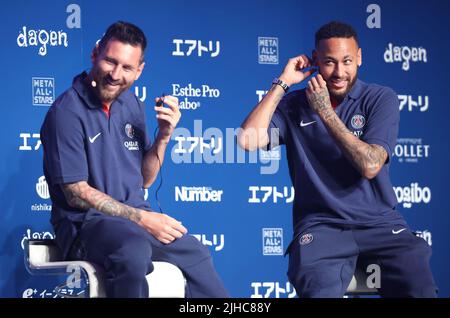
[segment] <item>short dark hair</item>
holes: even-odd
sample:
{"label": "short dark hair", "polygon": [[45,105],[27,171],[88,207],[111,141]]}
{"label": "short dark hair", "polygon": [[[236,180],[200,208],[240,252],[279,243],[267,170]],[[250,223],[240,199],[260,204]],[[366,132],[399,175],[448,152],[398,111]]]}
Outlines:
{"label": "short dark hair", "polygon": [[351,25],[338,21],[332,21],[322,26],[316,33],[315,36],[315,45],[317,49],[320,40],[334,38],[354,38],[358,46],[359,46],[357,33]]}
{"label": "short dark hair", "polygon": [[133,46],[140,46],[142,51],[142,55],[141,62],[144,58],[144,53],[147,45],[147,41],[145,35],[141,29],[135,25],[127,22],[122,21],[118,21],[113,24],[109,26],[104,35],[100,41],[98,45],[100,51],[104,49],[109,40],[114,39],[124,43],[129,44]]}

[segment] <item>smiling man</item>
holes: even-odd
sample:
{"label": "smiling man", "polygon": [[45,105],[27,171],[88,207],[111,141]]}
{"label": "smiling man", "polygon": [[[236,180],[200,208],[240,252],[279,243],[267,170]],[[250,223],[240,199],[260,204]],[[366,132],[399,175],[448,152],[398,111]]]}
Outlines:
{"label": "smiling man", "polygon": [[[367,266],[374,264],[380,268],[380,277],[375,283],[383,297],[436,297],[436,288],[429,266],[431,251],[426,242],[412,233],[403,217],[395,208],[397,201],[389,176],[390,158],[396,143],[399,124],[399,107],[396,93],[387,87],[363,82],[357,78],[357,72],[362,63],[362,53],[355,30],[350,25],[339,22],[330,22],[317,30],[312,58],[302,55],[290,59],[279,77],[274,80],[271,89],[245,120],[238,138],[240,146],[248,150],[286,145],[291,180],[295,188],[293,211],[294,233],[292,241],[288,248],[289,258],[288,276],[300,297],[340,297],[344,295],[357,265],[366,271]],[[307,82],[307,88],[285,95],[291,85],[300,83],[315,72],[319,72]]]}
{"label": "smiling man", "polygon": [[150,187],[157,175],[164,158],[166,147],[181,116],[176,97],[155,98],[155,109],[159,132],[152,144],[148,136],[144,104],[128,89],[140,76],[144,68],[144,54],[147,43],[144,33],[135,25],[125,22],[118,22],[110,26],[92,53],[92,67],[89,73],[84,72],[74,78],[72,86],[59,97],[49,110],[41,129],[41,138],[44,149],[44,173],[48,184],[53,205],[51,219],[56,235],[56,240],[66,259],[91,261],[105,270],[105,288],[107,297],[147,297],[149,292],[146,277],[153,269],[152,261],[166,261],[177,265],[183,272],[186,278],[186,297],[226,297],[227,293],[213,266],[208,249],[192,236],[186,235],[187,229],[177,220],[167,215],[152,211],[149,204],[144,198],[143,188]]}

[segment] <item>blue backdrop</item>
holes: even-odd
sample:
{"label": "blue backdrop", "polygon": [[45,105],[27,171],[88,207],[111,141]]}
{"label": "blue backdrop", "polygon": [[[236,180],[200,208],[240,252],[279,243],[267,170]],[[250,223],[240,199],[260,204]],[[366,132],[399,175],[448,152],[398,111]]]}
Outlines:
{"label": "blue backdrop", "polygon": [[[148,37],[149,43],[144,73],[132,89],[148,106],[149,135],[153,135],[155,124],[152,100],[163,93],[179,96],[182,108],[182,119],[169,147],[162,173],[162,183],[158,196],[163,211],[183,221],[189,231],[210,248],[216,267],[233,297],[294,297],[295,293],[286,278],[287,260],[282,255],[292,236],[291,213],[293,195],[284,150],[243,155],[235,143],[235,130],[269,87],[273,78],[280,74],[288,58],[302,53],[311,54],[315,29],[334,18],[348,22],[358,30],[363,54],[363,64],[359,72],[360,79],[392,87],[399,95],[401,114],[400,132],[391,171],[395,191],[399,201],[398,208],[414,230],[421,231],[423,238],[433,247],[432,268],[442,296],[450,297],[450,261],[447,230],[450,226],[449,206],[447,195],[449,144],[446,138],[449,112],[446,101],[449,44],[448,39],[450,2],[443,0],[413,1],[361,0],[333,1],[329,0],[276,2],[267,0],[231,1],[187,1],[177,0],[155,1],[17,1],[1,3],[1,55],[3,78],[0,88],[1,114],[0,199],[0,297],[55,297],[54,288],[60,278],[34,277],[26,272],[23,261],[23,241],[29,238],[52,238],[54,234],[49,223],[51,203],[42,170],[42,150],[39,137],[41,123],[52,101],[70,86],[73,76],[90,67],[90,52],[107,27],[116,20],[130,21],[141,27]],[[156,190],[161,181],[159,177],[148,193],[148,199],[157,211]]]}

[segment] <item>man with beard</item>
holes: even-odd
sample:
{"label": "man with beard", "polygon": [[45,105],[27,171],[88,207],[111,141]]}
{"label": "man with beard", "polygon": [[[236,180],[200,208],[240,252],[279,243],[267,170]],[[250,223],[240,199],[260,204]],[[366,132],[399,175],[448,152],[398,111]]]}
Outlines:
{"label": "man with beard", "polygon": [[[330,22],[319,29],[315,36],[315,48],[311,59],[304,54],[289,60],[280,76],[274,80],[273,85],[266,95],[245,120],[238,138],[239,145],[248,151],[285,144],[291,179],[295,189],[295,196],[293,208],[294,237],[287,250],[289,257],[288,277],[300,297],[343,297],[358,264],[365,272],[368,265],[373,264],[370,268],[379,269],[373,282],[383,297],[436,297],[436,288],[429,266],[430,248],[426,242],[412,233],[403,217],[394,209],[397,202],[389,176],[389,165],[399,128],[399,108],[397,95],[389,88],[373,84],[369,84],[357,79],[357,71],[363,60],[356,33],[350,25],[339,22]],[[284,96],[291,85],[302,82],[317,70],[318,74],[309,80],[306,89],[298,90]]]}
{"label": "man with beard", "polygon": [[110,26],[92,53],[92,70],[88,73],[84,72],[74,78],[72,87],[59,96],[48,112],[41,130],[41,138],[44,149],[44,173],[48,184],[53,205],[51,220],[56,236],[56,240],[66,259],[83,260],[95,263],[104,269],[106,296],[111,297],[148,297],[146,275],[153,270],[152,261],[166,261],[174,264],[182,270],[187,280],[186,297],[226,297],[227,293],[213,266],[208,249],[192,236],[186,235],[187,229],[177,220],[167,215],[153,212],[144,197],[143,188],[148,188],[154,181],[164,158],[164,154],[172,133],[181,116],[177,98],[170,96],[155,98],[155,108],[159,131],[155,140],[151,144],[147,132],[144,104],[128,90],[144,69],[144,54],[147,42],[144,33],[133,24],[119,21]]}

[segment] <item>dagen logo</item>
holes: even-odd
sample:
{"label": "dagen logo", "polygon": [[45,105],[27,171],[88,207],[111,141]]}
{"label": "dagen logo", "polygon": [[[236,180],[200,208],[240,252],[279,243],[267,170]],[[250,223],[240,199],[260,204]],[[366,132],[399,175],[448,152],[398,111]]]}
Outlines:
{"label": "dagen logo", "polygon": [[39,56],[45,56],[47,53],[47,46],[61,46],[68,47],[68,37],[67,33],[61,30],[58,31],[50,30],[49,31],[40,29],[36,30],[32,29],[28,29],[27,26],[23,26],[17,38],[17,45],[20,47],[25,47],[34,46],[39,47],[38,52]]}
{"label": "dagen logo", "polygon": [[427,50],[421,47],[415,48],[417,47],[399,46],[395,46],[391,43],[389,43],[385,51],[384,55],[384,59],[386,63],[402,62],[402,69],[407,72],[410,68],[410,62],[422,62],[427,63]]}

